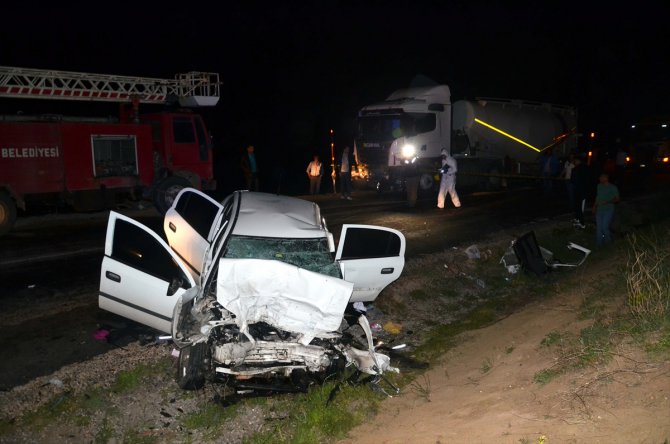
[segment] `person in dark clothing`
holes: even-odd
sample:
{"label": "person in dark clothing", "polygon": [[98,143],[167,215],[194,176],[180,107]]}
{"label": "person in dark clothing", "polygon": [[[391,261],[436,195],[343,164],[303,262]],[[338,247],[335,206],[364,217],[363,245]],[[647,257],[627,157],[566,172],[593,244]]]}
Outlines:
{"label": "person in dark clothing", "polygon": [[348,146],[346,146],[342,153],[340,168],[340,176],[341,198],[342,199],[352,200],[351,194],[352,190],[351,173],[356,161],[355,157]]}
{"label": "person in dark clothing", "polygon": [[584,215],[585,203],[588,196],[591,176],[587,166],[579,156],[574,159],[574,166],[571,171],[570,180],[573,189],[575,218],[573,221],[575,227],[585,228]]}
{"label": "person in dark clothing", "polygon": [[246,152],[242,156],[240,162],[240,168],[241,168],[245,179],[246,189],[252,191],[259,191],[258,167],[256,158],[254,153],[255,149],[253,145],[248,145]]}

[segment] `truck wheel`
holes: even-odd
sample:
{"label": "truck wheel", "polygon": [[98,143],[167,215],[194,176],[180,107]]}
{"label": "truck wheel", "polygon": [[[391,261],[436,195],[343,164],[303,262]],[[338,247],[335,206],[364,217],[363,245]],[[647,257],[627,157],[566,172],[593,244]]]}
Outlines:
{"label": "truck wheel", "polygon": [[188,390],[194,390],[202,388],[205,382],[205,373],[208,348],[208,343],[198,343],[187,347],[180,350],[176,380],[179,387]]}
{"label": "truck wheel", "polygon": [[16,207],[13,200],[11,198],[6,192],[0,190],[0,236],[4,235],[9,232],[15,223],[17,214]]}
{"label": "truck wheel", "polygon": [[177,195],[183,188],[190,187],[191,185],[189,181],[179,176],[171,176],[164,179],[156,185],[153,195],[153,202],[157,210],[163,215],[166,213],[173,203]]}

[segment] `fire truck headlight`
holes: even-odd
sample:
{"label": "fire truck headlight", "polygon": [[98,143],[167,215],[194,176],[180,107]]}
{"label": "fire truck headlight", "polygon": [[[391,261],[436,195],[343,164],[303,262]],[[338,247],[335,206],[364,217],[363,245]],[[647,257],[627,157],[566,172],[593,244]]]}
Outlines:
{"label": "fire truck headlight", "polygon": [[409,144],[407,144],[402,147],[401,152],[402,156],[407,159],[410,158],[414,157],[416,153],[416,149],[413,145]]}

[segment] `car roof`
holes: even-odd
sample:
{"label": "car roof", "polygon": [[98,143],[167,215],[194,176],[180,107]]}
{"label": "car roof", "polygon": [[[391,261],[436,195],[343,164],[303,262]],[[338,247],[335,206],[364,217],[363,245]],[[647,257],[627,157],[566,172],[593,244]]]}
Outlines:
{"label": "car roof", "polygon": [[242,236],[285,238],[326,238],[326,230],[321,221],[320,209],[316,203],[292,197],[266,193],[243,191],[238,191],[239,199],[238,214],[232,234]]}

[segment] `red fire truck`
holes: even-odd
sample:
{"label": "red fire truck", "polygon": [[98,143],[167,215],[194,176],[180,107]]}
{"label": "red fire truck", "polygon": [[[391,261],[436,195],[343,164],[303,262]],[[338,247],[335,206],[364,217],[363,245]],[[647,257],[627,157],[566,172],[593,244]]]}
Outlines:
{"label": "red fire truck", "polygon": [[[217,186],[213,177],[211,139],[201,117],[186,108],[217,105],[219,97],[219,74],[196,72],[178,74],[174,80],[7,67],[0,66],[0,97],[115,102],[121,104],[119,118],[69,117],[55,115],[28,116],[22,115],[0,115],[0,235],[7,233],[14,224],[18,208],[25,209],[34,202],[64,203],[82,211],[107,208],[126,197],[150,197],[159,211],[165,212],[180,189],[187,186],[208,190]],[[175,104],[176,111],[139,114],[139,104]]]}

